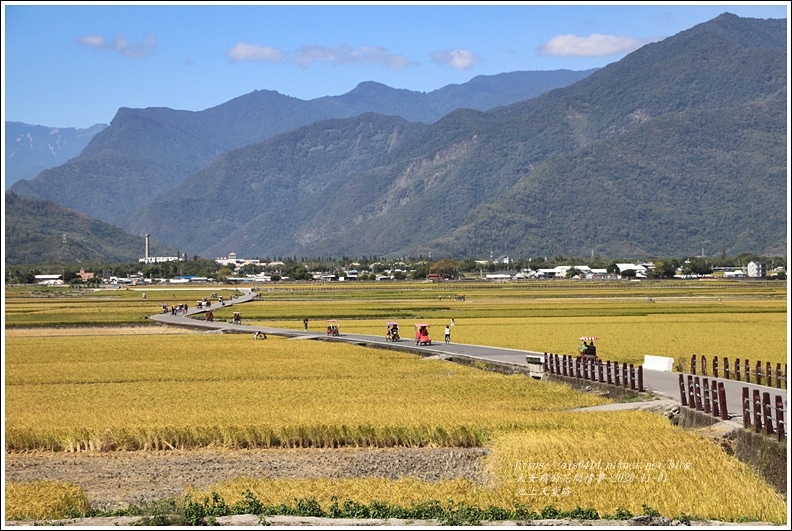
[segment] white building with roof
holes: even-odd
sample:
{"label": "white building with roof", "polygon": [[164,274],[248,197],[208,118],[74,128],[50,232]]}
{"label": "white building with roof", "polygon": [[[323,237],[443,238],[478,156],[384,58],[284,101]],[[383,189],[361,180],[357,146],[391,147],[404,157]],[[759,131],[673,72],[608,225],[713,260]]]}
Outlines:
{"label": "white building with roof", "polygon": [[636,271],[636,278],[646,278],[647,268],[643,265],[639,264],[625,263],[617,263],[616,266],[618,270],[620,275],[629,270]]}
{"label": "white building with roof", "polygon": [[755,260],[748,263],[746,267],[746,273],[748,277],[753,278],[761,278],[767,276],[767,265],[764,261]]}

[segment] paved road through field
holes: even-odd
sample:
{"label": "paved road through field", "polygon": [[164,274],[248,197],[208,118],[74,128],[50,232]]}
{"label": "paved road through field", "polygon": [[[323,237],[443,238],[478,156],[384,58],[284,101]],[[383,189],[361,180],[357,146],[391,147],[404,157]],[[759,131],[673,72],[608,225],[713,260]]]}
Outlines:
{"label": "paved road through field", "polygon": [[[451,355],[527,367],[526,356],[544,356],[544,352],[536,352],[477,345],[453,343],[445,344],[442,338],[442,330],[437,331],[435,335],[440,341],[433,340],[430,346],[417,346],[412,338],[412,330],[405,330],[404,338],[398,342],[387,341],[385,336],[375,336],[344,333],[342,327],[339,337],[328,337],[323,329],[321,333],[296,329],[283,329],[232,323],[225,321],[216,321],[210,322],[189,317],[205,312],[207,308],[199,309],[194,307],[189,309],[186,315],[175,315],[164,313],[151,316],[153,320],[165,324],[210,330],[220,330],[237,333],[249,333],[252,337],[254,332],[262,331],[268,334],[293,338],[316,339],[345,342],[365,346],[386,348],[408,352],[435,355]],[[742,387],[749,387],[749,396],[753,397],[753,390],[758,389],[761,393],[770,392],[771,406],[775,407],[775,396],[782,396],[785,411],[787,411],[787,390],[720,378],[716,382],[722,382],[726,391],[728,414],[740,422],[742,418]],[[644,388],[663,398],[680,403],[681,397],[679,382],[679,373],[644,369]],[[229,307],[258,299],[254,290],[240,290],[243,294],[224,302],[223,307],[214,302],[212,308]],[[683,374],[685,382],[688,374]]]}

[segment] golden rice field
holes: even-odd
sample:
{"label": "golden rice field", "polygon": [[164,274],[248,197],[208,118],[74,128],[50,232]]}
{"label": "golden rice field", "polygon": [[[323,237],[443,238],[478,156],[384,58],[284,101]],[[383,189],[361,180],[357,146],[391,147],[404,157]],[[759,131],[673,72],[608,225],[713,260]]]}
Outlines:
{"label": "golden rice field", "polygon": [[[363,504],[376,500],[407,507],[436,500],[446,500],[480,506],[509,507],[520,504],[539,510],[549,505],[563,511],[593,507],[601,514],[614,514],[621,508],[640,515],[644,503],[665,515],[698,515],[708,519],[728,521],[740,518],[746,521],[785,522],[786,504],[783,496],[772,490],[743,463],[725,456],[720,449],[698,436],[673,427],[660,416],[645,412],[609,412],[553,413],[554,424],[515,429],[501,434],[491,441],[492,453],[487,458],[492,481],[483,485],[464,480],[445,480],[433,483],[410,479],[392,480],[373,478],[354,480],[315,479],[295,481],[241,478],[217,484],[210,489],[229,503],[240,501],[248,490],[266,505],[287,504],[296,498],[313,497],[324,507],[328,507],[334,498],[352,500]],[[208,496],[209,492],[187,491],[195,500]]]}
{"label": "golden rice field", "polygon": [[8,337],[6,344],[6,451],[53,450],[157,449],[220,446],[234,448],[255,447],[418,446],[422,445],[469,446],[484,444],[494,430],[549,423],[545,412],[605,403],[605,399],[575,392],[563,385],[537,382],[521,376],[502,376],[451,363],[383,350],[314,341],[295,341],[276,337],[255,343],[245,334],[220,335],[190,334],[176,336]]}
{"label": "golden rice field", "polygon": [[45,480],[29,482],[5,482],[5,509],[6,515],[13,515],[13,518],[20,520],[32,520],[63,519],[77,517],[85,513],[90,507],[88,498],[84,491],[79,485],[54,481]]}
{"label": "golden rice field", "polygon": [[[594,506],[602,515],[623,507],[638,515],[644,503],[669,516],[684,514],[726,520],[786,522],[786,502],[747,467],[700,436],[678,429],[659,416],[640,412],[572,412],[568,409],[606,403],[606,399],[575,392],[563,385],[491,373],[435,359],[335,343],[279,338],[253,342],[247,334],[209,334],[170,330],[145,319],[166,304],[189,303],[210,295],[208,290],[147,288],[84,293],[5,290],[5,452],[146,450],[207,447],[486,446],[492,449],[487,465],[492,482],[483,486],[459,480],[432,483],[406,479],[286,480],[240,478],[214,487],[229,504],[251,489],[263,503],[285,503],[310,495],[326,506],[332,497],[406,505],[434,499],[500,506],[522,503],[539,509],[550,504],[560,509]],[[562,354],[574,354],[579,335],[599,335],[599,355],[604,359],[640,364],[645,353],[672,357],[684,368],[692,354],[786,363],[789,350],[786,287],[773,285],[588,286],[575,289],[540,287],[443,286],[419,284],[368,289],[327,286],[268,288],[257,301],[240,306],[246,324],[301,330],[306,316],[313,331],[323,331],[326,319],[338,319],[342,333],[383,335],[386,321],[397,320],[408,338],[416,321],[430,322],[435,338],[453,317],[452,341]],[[84,504],[68,485],[48,487],[6,483],[6,504],[35,515],[43,503],[57,514],[59,499],[79,513]],[[92,324],[134,325],[126,329],[78,328]],[[230,307],[215,310],[215,320],[231,318]],[[228,299],[235,288],[211,288]],[[598,466],[580,471],[580,463]],[[465,302],[452,298],[464,292]]]}
{"label": "golden rice field", "polygon": [[[352,300],[341,304],[335,300],[286,301],[262,300],[245,305],[243,312],[246,323],[279,328],[302,329],[302,317],[308,317],[311,330],[322,331],[326,319],[337,319],[342,332],[384,336],[385,321],[399,321],[403,336],[411,336],[415,322],[428,322],[436,338],[441,339],[443,328],[454,320],[451,339],[457,343],[475,344],[559,354],[576,354],[580,336],[599,336],[598,355],[605,360],[641,364],[645,354],[675,358],[675,366],[687,370],[693,354],[710,360],[714,357],[787,364],[787,305],[785,289],[719,290],[709,286],[702,292],[683,289],[648,290],[649,294],[660,290],[650,303],[643,293],[636,295],[627,289],[543,290],[538,295],[530,290],[504,287],[502,291],[466,291],[464,303],[439,294],[436,298]],[[216,319],[231,318],[231,309],[222,309],[215,312]]]}

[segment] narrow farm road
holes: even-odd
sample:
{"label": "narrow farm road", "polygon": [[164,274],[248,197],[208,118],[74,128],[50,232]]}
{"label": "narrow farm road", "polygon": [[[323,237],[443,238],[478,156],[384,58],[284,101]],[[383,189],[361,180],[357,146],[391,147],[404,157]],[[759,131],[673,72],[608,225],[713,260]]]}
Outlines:
{"label": "narrow farm road", "polygon": [[[466,357],[475,360],[489,361],[524,368],[528,366],[526,358],[531,356],[543,358],[545,353],[487,346],[438,341],[432,341],[431,345],[416,345],[410,336],[405,336],[401,341],[395,342],[388,341],[384,336],[377,336],[343,333],[338,336],[327,336],[325,332],[306,331],[239,324],[223,321],[206,321],[189,317],[206,312],[206,308],[193,307],[189,309],[186,315],[175,315],[164,313],[151,316],[151,319],[164,324],[210,330],[219,330],[232,333],[247,333],[252,335],[257,331],[276,336],[344,342],[368,347],[383,348],[427,355]],[[759,391],[760,397],[766,392],[770,394],[771,406],[775,406],[775,397],[780,396],[787,411],[787,390],[769,386],[722,378],[716,378],[717,382],[722,382],[726,392],[726,400],[729,417],[741,422],[743,414],[743,388],[747,387],[751,399],[755,390]],[[643,380],[645,389],[665,400],[674,401],[681,404],[680,374],[687,381],[690,374],[643,369]],[[256,300],[258,294],[250,289],[242,289],[242,295],[224,302],[223,307],[233,306]],[[713,377],[707,378],[711,385]],[[705,377],[699,376],[700,381]]]}

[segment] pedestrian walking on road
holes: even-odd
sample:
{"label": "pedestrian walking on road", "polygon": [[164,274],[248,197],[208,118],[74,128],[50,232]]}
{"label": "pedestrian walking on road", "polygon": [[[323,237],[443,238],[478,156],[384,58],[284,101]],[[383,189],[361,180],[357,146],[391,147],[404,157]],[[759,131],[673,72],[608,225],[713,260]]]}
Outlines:
{"label": "pedestrian walking on road", "polygon": [[451,333],[450,331],[450,327],[447,325],[444,332],[445,342],[447,345],[450,341],[450,337]]}
{"label": "pedestrian walking on road", "polygon": [[308,331],[308,318],[304,318],[303,322],[304,326],[304,330],[307,331]]}

